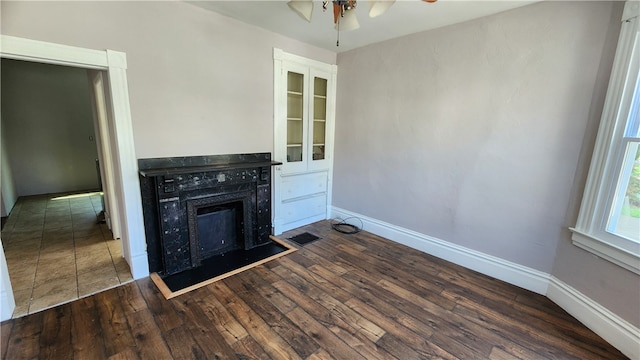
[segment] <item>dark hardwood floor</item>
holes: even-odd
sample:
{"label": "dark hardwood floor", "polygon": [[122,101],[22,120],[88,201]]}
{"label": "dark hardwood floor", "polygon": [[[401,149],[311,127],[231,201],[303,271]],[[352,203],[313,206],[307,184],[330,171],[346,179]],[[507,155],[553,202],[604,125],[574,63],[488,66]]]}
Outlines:
{"label": "dark hardwood floor", "polygon": [[320,222],[282,235],[286,238],[306,230],[323,238],[292,254],[167,301],[147,278],[48,310],[1,323],[2,359],[345,359],[620,359],[626,357],[546,298],[364,232],[353,235],[344,235],[330,229],[329,222]]}

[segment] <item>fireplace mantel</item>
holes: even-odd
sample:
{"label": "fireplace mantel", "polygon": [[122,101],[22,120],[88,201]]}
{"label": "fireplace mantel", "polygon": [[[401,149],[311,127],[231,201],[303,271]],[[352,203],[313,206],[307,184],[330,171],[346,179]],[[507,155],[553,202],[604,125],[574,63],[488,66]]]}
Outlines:
{"label": "fireplace mantel", "polygon": [[177,167],[157,168],[145,170],[140,170],[139,173],[144,177],[148,177],[172,175],[193,173],[200,172],[220,171],[222,170],[247,168],[266,167],[281,165],[281,162],[267,161],[263,162],[249,162],[233,163],[217,164],[205,165],[191,166]]}

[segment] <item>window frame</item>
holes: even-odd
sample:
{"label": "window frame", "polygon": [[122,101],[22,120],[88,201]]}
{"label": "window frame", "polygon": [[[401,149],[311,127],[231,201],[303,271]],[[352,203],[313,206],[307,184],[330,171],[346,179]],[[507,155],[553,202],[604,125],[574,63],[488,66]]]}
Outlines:
{"label": "window frame", "polygon": [[571,228],[573,244],[639,275],[640,273],[640,243],[611,233],[606,231],[610,211],[616,193],[622,157],[620,147],[624,141],[624,131],[630,111],[640,70],[640,27],[639,23],[640,7],[637,1],[627,1],[623,12],[621,29],[608,89],[585,188],[576,226]]}

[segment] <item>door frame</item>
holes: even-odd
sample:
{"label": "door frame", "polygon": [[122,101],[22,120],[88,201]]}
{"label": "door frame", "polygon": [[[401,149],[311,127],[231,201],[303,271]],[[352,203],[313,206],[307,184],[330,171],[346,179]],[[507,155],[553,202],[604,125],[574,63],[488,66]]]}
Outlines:
{"label": "door frame", "polygon": [[[285,231],[316,221],[328,219],[331,213],[332,193],[333,158],[337,77],[337,65],[322,62],[286,52],[278,48],[273,48],[274,88],[274,160],[283,163],[275,167],[274,178],[275,189],[272,196],[273,210],[273,216],[272,221],[274,234],[278,235]],[[311,88],[310,79],[317,75],[328,79],[325,145],[325,159],[318,161],[310,161],[308,157],[311,152],[313,139],[308,139],[311,132],[308,123],[303,124],[303,137],[307,147],[303,150],[306,154],[301,162],[286,162],[287,112],[287,70],[297,71],[305,74],[304,92]],[[326,197],[326,209],[324,214],[305,218],[300,221],[291,222],[284,224],[283,203],[282,196],[284,177],[292,178],[300,175],[327,172]],[[303,123],[309,120],[307,111],[314,106],[305,101],[303,108]]]}
{"label": "door frame", "polygon": [[119,207],[115,196],[117,187],[113,180],[115,175],[111,136],[109,127],[110,111],[106,94],[107,84],[104,71],[87,70],[93,110],[93,118],[99,163],[100,179],[103,192],[103,208],[104,220],[111,231],[114,238],[121,238],[121,234],[118,211]]}
{"label": "door frame", "polygon": [[[135,152],[126,72],[127,64],[125,53],[111,50],[94,50],[4,35],[0,35],[0,58],[11,59],[105,71],[107,75],[108,85],[105,91],[110,97],[107,106],[111,108],[112,121],[107,124],[113,135],[111,153],[114,171],[113,178],[109,180],[115,184],[115,195],[119,207],[116,221],[120,226],[124,257],[129,265],[134,279],[142,278],[149,275],[148,261],[143,220],[137,161]],[[7,293],[12,292],[10,283],[3,281],[0,287],[0,304],[3,308],[2,318],[6,316],[4,309],[9,310],[5,305],[9,305],[11,309],[15,307]],[[6,270],[5,266],[0,266],[0,277],[4,279]]]}

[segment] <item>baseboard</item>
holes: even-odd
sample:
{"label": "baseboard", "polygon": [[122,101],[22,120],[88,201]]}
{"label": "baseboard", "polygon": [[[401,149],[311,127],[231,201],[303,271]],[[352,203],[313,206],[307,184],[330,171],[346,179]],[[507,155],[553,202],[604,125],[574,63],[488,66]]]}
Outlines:
{"label": "baseboard", "polygon": [[[346,219],[350,217],[359,218],[365,230],[372,233],[454,263],[534,292],[539,294],[546,295],[549,282],[549,274],[511,262],[474,250],[451,243],[443,240],[400,227],[375,219],[339,208],[332,207],[332,218]],[[355,221],[351,224],[361,226],[359,222]]]}
{"label": "baseboard", "polygon": [[13,315],[16,305],[11,283],[7,265],[5,255],[3,250],[1,240],[0,243],[0,321],[9,320]]}
{"label": "baseboard", "polygon": [[640,359],[640,329],[626,321],[583,294],[574,288],[551,275],[547,297],[581,322],[631,359]]}
{"label": "baseboard", "polygon": [[148,260],[148,256],[146,252],[141,253],[131,256],[129,264],[133,279],[136,280],[146,277],[150,275]]}
{"label": "baseboard", "polygon": [[7,292],[4,288],[0,293],[0,321],[4,321],[12,318],[13,312],[15,308],[15,301],[9,297]]}

